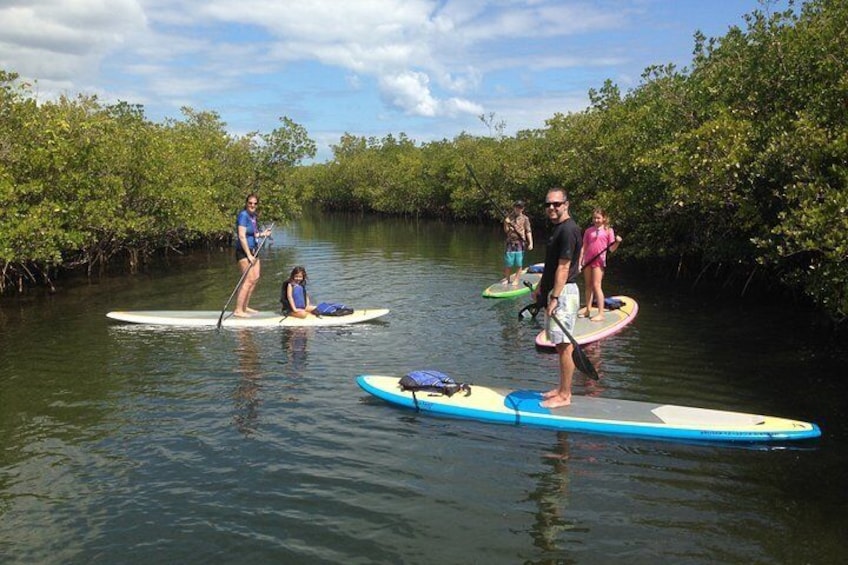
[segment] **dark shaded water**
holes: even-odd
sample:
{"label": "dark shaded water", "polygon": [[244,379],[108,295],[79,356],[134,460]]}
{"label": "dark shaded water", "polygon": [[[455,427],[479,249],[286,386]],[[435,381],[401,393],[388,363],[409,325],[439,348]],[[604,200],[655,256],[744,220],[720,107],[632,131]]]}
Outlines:
{"label": "dark shaded water", "polygon": [[596,386],[577,376],[575,393],[773,414],[818,422],[825,432],[821,441],[766,449],[690,444],[556,432],[428,417],[390,407],[359,392],[353,378],[360,373],[401,374],[416,368],[438,368],[463,380],[496,386],[545,388],[555,381],[556,359],[532,347],[539,326],[516,317],[526,300],[496,301],[480,299],[481,290],[500,276],[500,237],[492,228],[424,222],[334,217],[280,228],[262,263],[264,275],[253,305],[275,308],[283,274],[296,264],[307,265],[314,297],[364,307],[387,306],[392,312],[382,321],[343,328],[248,330],[159,330],[108,323],[104,313],[116,309],[220,309],[238,279],[231,253],[200,253],[173,261],[169,270],[70,288],[53,297],[3,301],[0,312],[0,560],[4,563],[174,562],[375,563],[604,563],[615,562],[838,563],[848,551],[844,350],[808,337],[807,326],[785,307],[705,298],[611,266],[606,291],[636,296],[642,308],[634,326],[588,350],[604,378]]}

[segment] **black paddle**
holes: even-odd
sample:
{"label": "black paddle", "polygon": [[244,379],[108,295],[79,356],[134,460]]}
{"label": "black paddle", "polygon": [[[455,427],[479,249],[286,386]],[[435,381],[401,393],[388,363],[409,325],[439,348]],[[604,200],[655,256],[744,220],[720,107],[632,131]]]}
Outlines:
{"label": "black paddle", "polygon": [[616,244],[616,241],[612,241],[614,242],[609,243],[604,249],[596,254],[590,259],[588,261],[584,261],[583,264],[586,265],[590,264],[594,261],[604,253],[611,249],[612,246]]}
{"label": "black paddle", "polygon": [[579,370],[593,380],[599,380],[599,376],[595,368],[573,336],[566,329],[556,316],[551,316],[573,345],[572,358],[578,370]]}
{"label": "black paddle", "polygon": [[[476,185],[489,201],[496,209],[496,210],[504,219],[508,218],[509,214],[505,212],[503,208],[496,202],[492,196],[482,185],[478,180],[471,166],[466,163],[466,167],[471,177]],[[510,224],[510,229],[520,236],[517,229],[514,225]]]}
{"label": "black paddle", "polygon": [[527,305],[518,312],[518,316],[519,320],[523,320],[525,318],[525,314],[529,314],[534,320],[538,314],[540,309],[539,305],[535,302],[534,302]]}
{"label": "black paddle", "polygon": [[478,180],[471,166],[466,163],[466,167],[471,177],[477,186],[495,208],[498,213],[504,218],[508,217],[508,214],[504,212],[503,208],[497,203],[491,195],[481,184]]}
{"label": "black paddle", "polygon": [[[483,192],[492,205],[495,207],[497,212],[506,220],[509,216],[503,209],[494,199],[491,195],[482,185],[477,178],[470,164],[466,163],[466,167],[469,174],[481,192]],[[517,235],[521,236],[523,240],[523,235],[519,233],[517,228],[511,222],[509,225],[511,230]],[[521,269],[523,271],[523,264]]]}
{"label": "black paddle", "polygon": [[[585,374],[593,380],[599,380],[599,376],[595,368],[582,349],[576,340],[556,316],[551,316],[569,340],[573,346],[572,358],[578,370]],[[538,314],[539,306],[534,304],[527,307],[536,305],[536,311]]]}
{"label": "black paddle", "polygon": [[[231,301],[242,285],[247,275],[255,263],[255,261],[251,263],[242,275],[230,296],[224,306],[220,314],[217,324],[217,328],[221,329],[224,315]],[[254,256],[258,255],[265,243],[270,237],[270,235],[263,238],[256,250]],[[273,230],[274,224],[273,222],[268,229]]]}

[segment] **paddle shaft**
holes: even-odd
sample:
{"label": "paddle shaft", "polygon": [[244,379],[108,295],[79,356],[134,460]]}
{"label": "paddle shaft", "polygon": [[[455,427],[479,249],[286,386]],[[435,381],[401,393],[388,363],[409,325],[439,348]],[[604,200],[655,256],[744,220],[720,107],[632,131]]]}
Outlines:
{"label": "paddle shaft", "polygon": [[471,177],[477,186],[480,190],[487,198],[490,202],[496,209],[496,210],[503,218],[507,218],[508,214],[504,212],[503,208],[497,203],[491,195],[482,185],[477,178],[475,173],[470,165],[466,163],[466,167]]}
{"label": "paddle shaft", "polygon": [[[217,324],[217,329],[221,328],[224,315],[231,301],[241,287],[243,283],[256,261],[250,263],[248,267],[241,276],[238,282],[221,311]],[[258,246],[253,256],[256,257],[270,236],[265,236]],[[274,224],[273,222],[268,229],[273,230]]]}
{"label": "paddle shaft", "polygon": [[596,254],[590,259],[588,261],[584,261],[582,265],[587,265],[592,263],[593,262],[604,253],[611,249],[611,247],[617,243],[618,242],[614,241],[610,243],[604,248],[604,249]]}
{"label": "paddle shaft", "polygon": [[[501,214],[505,221],[509,216],[498,204],[487,190],[482,185],[477,178],[470,164],[466,163],[466,167],[471,177],[477,186],[484,194],[490,202],[496,209],[497,212]],[[524,235],[519,233],[517,227],[512,223],[509,224],[511,230],[517,235],[524,239]]]}

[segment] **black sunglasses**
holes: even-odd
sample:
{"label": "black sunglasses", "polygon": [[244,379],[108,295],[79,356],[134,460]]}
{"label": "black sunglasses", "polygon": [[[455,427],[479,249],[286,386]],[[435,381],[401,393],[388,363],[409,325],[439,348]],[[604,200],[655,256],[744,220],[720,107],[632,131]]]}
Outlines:
{"label": "black sunglasses", "polygon": [[545,202],[545,207],[550,207],[559,208],[565,204],[565,202],[563,201],[553,201],[549,202]]}

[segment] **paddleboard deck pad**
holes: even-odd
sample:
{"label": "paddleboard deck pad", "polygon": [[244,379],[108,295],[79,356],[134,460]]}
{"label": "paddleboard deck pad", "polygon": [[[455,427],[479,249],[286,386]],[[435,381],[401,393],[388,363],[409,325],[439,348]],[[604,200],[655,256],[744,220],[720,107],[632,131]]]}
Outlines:
{"label": "paddleboard deck pad", "polygon": [[[375,319],[389,314],[389,309],[355,309],[353,313],[345,316],[310,316],[303,319],[290,316],[282,316],[278,313],[266,311],[253,314],[248,317],[234,317],[230,311],[225,313],[222,323],[224,327],[304,327],[348,325]],[[117,321],[155,326],[214,327],[217,326],[221,311],[151,311],[114,311],[107,313],[107,317]]]}
{"label": "paddleboard deck pad", "polygon": [[513,285],[502,280],[489,286],[482,292],[482,296],[486,298],[513,298],[531,293],[531,288],[526,285],[530,284],[533,290],[537,287],[542,277],[539,265],[532,265],[533,268],[525,270],[520,277],[518,285]]}
{"label": "paddleboard deck pad", "polygon": [[[605,320],[598,322],[593,322],[588,318],[577,318],[573,336],[579,345],[583,345],[604,339],[620,331],[634,320],[638,312],[638,303],[631,297],[620,295],[614,297],[622,302],[622,307],[612,310],[605,310]],[[542,330],[535,338],[536,345],[541,348],[554,349],[554,345],[547,338],[546,331]]]}
{"label": "paddleboard deck pad", "polygon": [[595,433],[677,440],[719,442],[769,442],[818,438],[822,433],[816,424],[770,416],[636,401],[580,396],[572,396],[572,405],[551,409],[541,407],[542,394],[538,391],[516,390],[470,385],[470,394],[459,392],[451,396],[420,391],[414,393],[402,390],[397,376],[359,375],[355,381],[361,388],[372,395],[397,406],[414,409],[430,414],[495,423],[531,426],[565,431]]}

